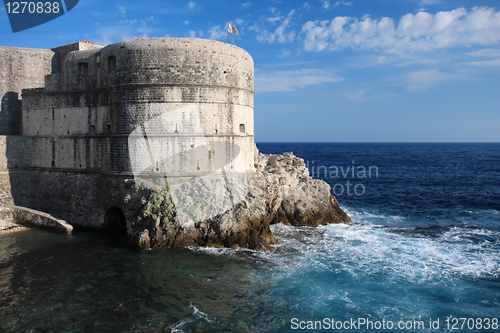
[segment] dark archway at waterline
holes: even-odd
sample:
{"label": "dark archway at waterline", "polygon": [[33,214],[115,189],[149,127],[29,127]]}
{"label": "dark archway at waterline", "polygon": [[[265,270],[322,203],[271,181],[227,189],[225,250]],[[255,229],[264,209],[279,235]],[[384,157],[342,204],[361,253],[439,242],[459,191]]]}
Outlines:
{"label": "dark archway at waterline", "polygon": [[127,238],[127,226],[125,217],[122,211],[119,207],[113,206],[106,211],[104,218],[104,230],[110,237],[118,239]]}

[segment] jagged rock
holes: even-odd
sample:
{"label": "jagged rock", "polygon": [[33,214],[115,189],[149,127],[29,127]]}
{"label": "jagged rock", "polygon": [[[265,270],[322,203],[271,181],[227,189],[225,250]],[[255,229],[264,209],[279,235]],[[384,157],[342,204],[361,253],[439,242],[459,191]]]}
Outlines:
{"label": "jagged rock", "polygon": [[255,161],[256,172],[236,175],[216,175],[194,178],[174,189],[167,188],[161,189],[134,185],[130,187],[130,195],[126,197],[128,216],[134,211],[129,232],[133,244],[141,248],[158,247],[179,247],[191,245],[219,247],[242,247],[254,249],[268,248],[276,242],[269,227],[272,224],[281,222],[297,226],[316,226],[321,224],[349,222],[349,218],[341,209],[336,199],[330,193],[330,186],[323,181],[311,179],[303,160],[290,153],[278,155],[265,155],[259,153]]}
{"label": "jagged rock", "polygon": [[309,177],[309,172],[303,160],[293,155],[293,153],[286,153],[279,155],[266,155],[260,154],[257,162],[258,170],[263,170],[268,184],[279,184],[278,188],[282,198],[282,202],[273,223],[278,223],[280,222],[296,226],[317,226],[322,224],[346,222],[351,220],[340,208],[337,200],[330,192],[330,186],[323,181]]}

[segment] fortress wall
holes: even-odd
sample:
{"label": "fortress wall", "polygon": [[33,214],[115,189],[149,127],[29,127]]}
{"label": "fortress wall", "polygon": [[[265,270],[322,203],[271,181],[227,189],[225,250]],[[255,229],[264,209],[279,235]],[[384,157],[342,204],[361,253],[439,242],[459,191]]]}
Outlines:
{"label": "fortress wall", "polygon": [[85,50],[94,49],[99,49],[103,47],[94,44],[87,41],[79,42],[58,47],[51,49],[56,55],[53,68],[53,73],[60,73],[62,70],[64,65],[64,61],[69,53],[73,51]]}
{"label": "fortress wall", "polygon": [[21,134],[21,95],[22,89],[28,88],[43,87],[45,75],[50,74],[52,69],[52,60],[55,53],[49,50],[8,47],[0,46],[0,96],[1,100],[0,119],[0,135],[17,135]]}
{"label": "fortress wall", "polygon": [[[195,120],[202,125],[203,133],[208,136],[213,135],[253,135],[253,107],[233,104],[211,103],[128,103],[119,105],[118,108],[125,107],[126,111],[119,113],[124,116],[119,118],[117,132],[120,133],[130,133],[141,124],[154,119],[163,115],[169,120],[169,114],[175,115],[178,112],[187,107],[195,107],[198,111],[198,119]],[[161,133],[167,134],[174,134],[176,129],[180,133],[189,133],[190,129],[189,126],[195,119],[186,119],[182,123],[173,116],[171,126],[162,128]],[[240,132],[240,124],[245,124],[245,132]]]}
{"label": "fortress wall", "polygon": [[[54,88],[66,91],[90,89],[133,84],[168,85],[179,87],[185,86],[230,87],[253,92],[253,60],[247,52],[240,48],[233,45],[205,39],[151,38],[145,38],[115,43],[102,48],[96,47],[88,50],[69,52],[64,60],[62,74],[54,74],[55,78],[62,80],[59,86],[55,85]],[[49,77],[47,82],[54,82],[53,78]],[[85,71],[80,70],[85,67]]]}
{"label": "fortress wall", "polygon": [[88,122],[89,114],[89,107],[85,106],[83,107],[60,107],[23,109],[23,134],[26,136],[56,136],[89,134],[89,126]]}
{"label": "fortress wall", "polygon": [[[157,38],[148,38],[115,43],[101,49],[101,68],[103,72],[100,82],[101,86],[132,83],[171,84],[176,86],[180,85],[230,87],[248,90],[253,92],[253,60],[247,52],[236,46],[215,41],[199,39]],[[109,57],[116,57],[116,67],[108,66]]]}
{"label": "fortress wall", "polygon": [[[155,148],[154,158],[150,157],[145,148],[129,150],[129,137],[99,138],[24,138],[26,142],[25,147],[27,156],[23,161],[22,168],[29,169],[44,169],[56,171],[60,169],[83,172],[106,173],[113,172],[131,176],[133,172],[130,157],[142,161],[140,170],[148,168],[154,169],[157,161],[162,165],[168,165],[167,169],[161,168],[157,172],[164,172],[169,176],[197,176],[213,172],[227,165],[233,167],[225,171],[243,172],[253,167],[253,153],[244,148],[253,143],[253,137],[249,136],[235,137],[236,136],[226,137],[217,136],[211,137],[202,137],[196,140],[191,136],[187,137],[177,136],[156,137],[151,136],[149,141],[151,146]],[[192,147],[193,142],[196,142],[196,147]],[[238,160],[231,164],[237,156]]]}
{"label": "fortress wall", "polygon": [[96,172],[98,173],[107,171],[122,172],[130,175],[130,163],[121,163],[125,160],[125,153],[128,161],[128,154],[126,150],[126,146],[127,138],[97,138],[75,137],[41,137],[31,138],[24,138],[26,155],[20,167],[28,169],[39,168],[56,171],[59,169],[84,172]]}
{"label": "fortress wall", "polygon": [[45,212],[69,222],[73,225],[102,228],[105,222],[104,217],[108,209],[115,206],[125,211],[123,199],[125,195],[124,181],[130,177],[107,174],[38,170],[20,170],[11,172],[11,179],[12,187],[18,189],[13,192],[15,202],[27,207]]}
{"label": "fortress wall", "polygon": [[[253,77],[253,60],[247,52],[235,46],[213,41],[189,39],[141,39],[83,51],[68,51],[60,72],[47,76],[45,89],[25,89],[23,103],[23,124],[25,137],[12,141],[12,151],[23,148],[9,159],[9,164],[18,163],[10,169],[16,204],[47,212],[74,224],[99,227],[104,223],[103,216],[107,209],[113,206],[122,208],[124,195],[123,182],[133,177],[132,159],[140,160],[144,172],[165,172],[170,177],[184,178],[205,175],[226,166],[226,172],[254,170]],[[145,147],[130,147],[129,135],[146,123],[149,124],[147,136],[163,155],[150,156]],[[180,112],[193,107],[197,114]],[[109,59],[116,59],[115,68],[108,63]],[[164,121],[154,125],[155,121],[161,117]],[[156,133],[154,126],[160,127]]]}
{"label": "fortress wall", "polygon": [[[148,151],[139,144],[137,146],[141,149],[130,149],[130,156],[136,172],[141,170],[145,170],[145,175],[150,170],[166,174],[168,177],[201,176],[208,174],[221,174],[221,167],[226,173],[241,172],[250,169],[249,160],[253,161],[253,153],[251,156],[245,148],[248,144],[253,143],[253,137],[221,137],[199,138],[201,140],[195,140],[191,137],[171,137],[157,138],[151,146],[155,148],[150,156]],[[194,141],[194,146],[191,150],[192,145]]]}
{"label": "fortress wall", "polygon": [[[168,116],[183,108],[195,105],[199,112],[197,121],[202,127],[202,132],[207,137],[206,144],[215,143],[220,147],[224,140],[228,143],[224,157],[216,157],[222,161],[237,156],[238,152],[230,150],[232,141],[227,136],[250,136],[252,140],[243,140],[237,148],[246,162],[238,163],[239,171],[253,170],[253,61],[246,51],[231,45],[213,41],[190,39],[142,39],[117,43],[103,48],[68,53],[64,65],[64,70],[59,76],[66,91],[51,91],[36,89],[27,91],[23,110],[24,133],[28,136],[44,138],[33,144],[40,151],[38,159],[33,159],[31,166],[79,169],[94,169],[128,173],[132,172],[129,156],[128,135],[141,125],[163,115],[167,115],[168,122],[158,133],[164,135],[191,134],[192,117],[179,121]],[[208,169],[207,158],[192,154],[174,162],[178,167],[176,174],[213,171],[213,166]],[[185,140],[184,144],[179,143],[179,139],[166,138],[160,143],[179,157],[180,147],[186,151],[192,143]],[[96,83],[99,76],[108,78],[107,84],[114,78],[121,78],[115,85],[93,90],[73,90],[89,88]],[[108,68],[107,60],[110,55],[116,57],[117,62],[115,70]],[[77,69],[82,62],[86,62],[88,66],[84,75]],[[90,136],[85,140],[81,139],[82,135]],[[93,83],[85,84],[85,80]]]}

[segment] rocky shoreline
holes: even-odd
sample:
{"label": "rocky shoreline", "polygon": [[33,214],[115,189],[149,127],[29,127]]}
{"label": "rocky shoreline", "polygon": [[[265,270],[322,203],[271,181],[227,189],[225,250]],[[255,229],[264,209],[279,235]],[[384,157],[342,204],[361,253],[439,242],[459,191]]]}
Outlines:
{"label": "rocky shoreline", "polygon": [[[330,192],[330,186],[325,182],[311,178],[303,160],[290,153],[278,155],[266,155],[258,153],[255,163],[256,172],[231,177],[217,178],[194,178],[180,187],[177,191],[183,194],[184,200],[173,200],[171,189],[152,188],[148,189],[130,180],[126,215],[132,222],[128,231],[131,243],[135,246],[144,249],[155,247],[209,246],[214,247],[241,247],[253,249],[265,249],[276,243],[269,226],[279,222],[296,226],[315,226],[332,223],[347,223],[351,220],[342,210],[334,196]],[[206,211],[217,205],[221,206],[220,199],[225,194],[214,195],[215,189],[225,188],[232,205],[227,209],[208,215]],[[185,214],[179,214],[179,206],[188,207]],[[201,202],[192,201],[192,197],[202,197]],[[204,214],[210,218],[199,218]],[[174,208],[174,201],[179,204]]]}

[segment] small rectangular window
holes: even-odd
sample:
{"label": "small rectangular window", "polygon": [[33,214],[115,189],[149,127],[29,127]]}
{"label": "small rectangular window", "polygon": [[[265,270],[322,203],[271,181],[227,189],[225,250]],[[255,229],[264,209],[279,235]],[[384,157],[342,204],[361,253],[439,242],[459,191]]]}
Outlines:
{"label": "small rectangular window", "polygon": [[239,127],[240,133],[245,133],[245,124],[240,124]]}
{"label": "small rectangular window", "polygon": [[116,69],[116,56],[112,55],[110,56],[108,56],[108,70],[111,71],[115,71]]}
{"label": "small rectangular window", "polygon": [[78,75],[84,76],[88,75],[88,63],[84,62],[80,62],[82,63],[78,63]]}

